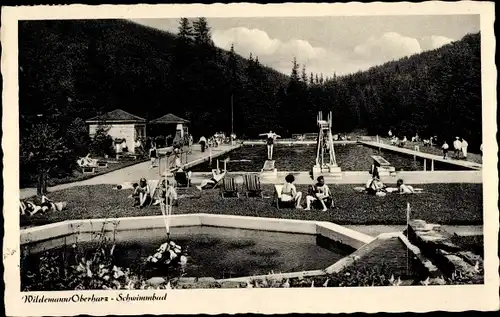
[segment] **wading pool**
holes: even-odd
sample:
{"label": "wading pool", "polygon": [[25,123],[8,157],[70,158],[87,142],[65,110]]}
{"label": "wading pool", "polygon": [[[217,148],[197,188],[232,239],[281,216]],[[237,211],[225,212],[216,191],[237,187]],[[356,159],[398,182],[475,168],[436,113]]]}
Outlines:
{"label": "wading pool", "polygon": [[[171,239],[184,248],[188,258],[187,264],[182,270],[183,275],[191,277],[212,277],[217,279],[266,274],[272,271],[285,273],[290,272],[324,269],[354,251],[351,247],[339,244],[329,239],[319,235],[286,233],[254,230],[202,226],[194,227],[176,227],[171,229]],[[118,231],[105,234],[117,244],[114,250],[116,265],[130,269],[148,277],[159,276],[179,276],[180,272],[176,269],[164,270],[157,268],[153,270],[147,268],[144,264],[147,257],[153,254],[158,247],[166,241],[165,229],[136,230]],[[69,258],[73,250],[72,245],[76,244],[82,252],[95,249],[96,244],[89,234],[66,236],[58,239],[57,243],[49,240],[23,245],[29,261],[24,261],[31,266],[37,266],[37,260],[41,255],[62,254]]]}

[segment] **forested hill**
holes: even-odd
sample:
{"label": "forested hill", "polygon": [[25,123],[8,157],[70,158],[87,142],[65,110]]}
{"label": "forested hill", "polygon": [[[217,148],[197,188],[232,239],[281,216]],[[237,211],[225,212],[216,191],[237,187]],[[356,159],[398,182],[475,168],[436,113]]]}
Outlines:
{"label": "forested hill", "polygon": [[[334,99],[327,102],[334,104],[338,120],[336,126],[348,130],[354,127],[367,128],[371,134],[380,133],[386,134],[390,127],[401,136],[409,136],[415,133],[425,136],[436,135],[443,139],[452,139],[456,136],[464,137],[475,150],[479,148],[481,141],[482,123],[480,40],[480,33],[467,35],[460,40],[437,49],[408,57],[381,65],[362,72],[343,77],[327,82],[325,86],[317,89],[325,92],[326,96]],[[319,99],[318,104],[325,103]]]}
{"label": "forested hill", "polygon": [[[234,125],[239,132],[252,127],[268,129],[268,124],[260,121],[254,114],[267,113],[273,94],[288,82],[288,76],[261,65],[256,57],[250,61],[236,54],[216,48],[210,38],[210,30],[204,19],[187,26],[189,33],[179,36],[122,20],[42,21],[19,22],[19,64],[21,125],[33,118],[35,114],[43,113],[57,121],[63,129],[77,118],[87,119],[101,113],[119,108],[147,119],[155,119],[170,112],[193,121],[194,133],[213,133],[220,130],[231,131],[231,94],[234,94]],[[255,90],[257,84],[264,89]],[[23,124],[28,130],[30,124]]]}
{"label": "forested hill", "polygon": [[357,129],[367,129],[369,133],[387,133],[390,127],[400,135],[409,137],[415,133],[424,136],[437,135],[442,138],[451,138],[457,135],[468,139],[472,150],[481,144],[481,89],[480,34],[473,34],[435,50],[394,61],[351,75],[323,79],[322,74],[310,74],[304,66],[290,60],[290,77],[259,64],[257,56],[243,58],[232,51],[225,51],[215,47],[210,36],[210,27],[204,18],[194,20],[180,19],[178,36],[123,20],[51,21],[20,22],[19,36],[20,96],[21,128],[29,135],[35,113],[45,113],[63,135],[71,124],[82,125],[82,121],[99,113],[119,108],[147,119],[154,119],[170,112],[191,120],[193,133],[197,137],[222,130],[231,131],[231,95],[234,102],[234,132],[254,138],[259,133],[272,129],[283,135],[317,131],[315,120],[318,109],[334,112],[334,131],[347,132]]}

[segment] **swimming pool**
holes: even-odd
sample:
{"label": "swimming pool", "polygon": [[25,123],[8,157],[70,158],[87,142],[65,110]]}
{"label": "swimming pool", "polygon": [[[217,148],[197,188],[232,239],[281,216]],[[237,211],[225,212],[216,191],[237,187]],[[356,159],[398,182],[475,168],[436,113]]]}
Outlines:
{"label": "swimming pool", "polygon": [[[411,156],[377,149],[358,144],[334,145],[337,163],[343,171],[369,171],[373,161],[371,155],[380,155],[390,162],[393,167],[398,171],[423,171],[423,159],[419,158],[415,159]],[[273,155],[275,162],[275,166],[278,171],[310,171],[315,162],[316,152],[316,147],[314,144],[308,145],[293,145],[279,144],[274,147]],[[265,145],[245,145],[218,158],[221,161],[225,159],[229,159],[227,166],[228,171],[233,172],[260,172],[267,157],[267,149]],[[211,162],[205,162],[190,168],[194,172],[209,172],[216,167],[216,159]],[[435,170],[464,170],[466,169],[450,164],[435,162],[434,166]],[[220,163],[220,168],[223,168],[223,163]],[[427,168],[430,168],[429,161]]]}

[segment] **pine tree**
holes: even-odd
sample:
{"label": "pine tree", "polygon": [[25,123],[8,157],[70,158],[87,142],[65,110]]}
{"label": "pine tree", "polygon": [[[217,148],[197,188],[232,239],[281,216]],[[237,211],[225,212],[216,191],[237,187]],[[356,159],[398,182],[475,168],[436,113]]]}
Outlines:
{"label": "pine tree", "polygon": [[310,75],[310,80],[309,81],[310,85],[313,85],[314,83],[314,79],[313,72],[311,72]]}
{"label": "pine tree", "polygon": [[296,60],[295,56],[293,60],[293,65],[290,77],[290,81],[293,82],[299,82],[299,77],[298,73],[299,65]]}
{"label": "pine tree", "polygon": [[307,66],[303,65],[302,70],[301,79],[303,83],[307,84],[308,82],[308,80],[306,71],[306,67]]}
{"label": "pine tree", "polygon": [[236,79],[236,74],[237,64],[236,55],[234,49],[234,44],[232,44],[229,53],[228,62],[228,66],[231,77],[231,81],[237,80]]}
{"label": "pine tree", "polygon": [[321,86],[324,82],[323,75],[321,72],[319,82]]}
{"label": "pine tree", "polygon": [[319,77],[317,73],[315,76],[315,82],[316,84],[320,84]]}
{"label": "pine tree", "polygon": [[208,25],[207,19],[203,17],[198,18],[194,23],[193,21],[194,35],[194,40],[196,44],[201,45],[206,45],[213,46],[213,42],[211,38],[211,35],[210,28]]}
{"label": "pine tree", "polygon": [[181,39],[187,42],[192,40],[193,32],[193,31],[192,27],[188,18],[181,18],[180,23],[179,21],[178,35]]}

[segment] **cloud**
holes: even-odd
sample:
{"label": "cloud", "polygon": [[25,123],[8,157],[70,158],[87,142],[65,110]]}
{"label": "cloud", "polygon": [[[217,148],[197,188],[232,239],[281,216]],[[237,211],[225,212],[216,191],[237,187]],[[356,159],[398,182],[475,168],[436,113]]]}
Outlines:
{"label": "cloud", "polygon": [[385,62],[394,59],[396,59],[418,53],[422,51],[419,41],[416,38],[406,37],[394,32],[388,32],[379,37],[371,37],[366,42],[359,44],[354,47],[354,53],[365,59],[372,59],[370,60]]}
{"label": "cloud", "polygon": [[454,41],[455,40],[442,36],[438,36],[435,35],[431,36],[426,36],[420,39],[420,44],[422,48],[422,50],[433,50],[450,43]]}
{"label": "cloud", "polygon": [[377,37],[371,37],[365,41],[349,49],[340,50],[335,48],[327,48],[313,45],[305,39],[294,39],[286,41],[270,37],[268,33],[260,29],[239,27],[221,30],[213,30],[212,37],[215,44],[219,47],[229,50],[234,43],[235,52],[247,58],[250,54],[257,56],[262,64],[266,65],[286,74],[291,72],[292,63],[294,56],[301,67],[305,64],[307,73],[322,73],[326,76],[332,76],[334,72],[338,75],[356,72],[392,60],[419,53],[425,50],[434,49],[453,41],[443,36],[430,36],[418,39],[401,35],[395,32],[389,32]]}

